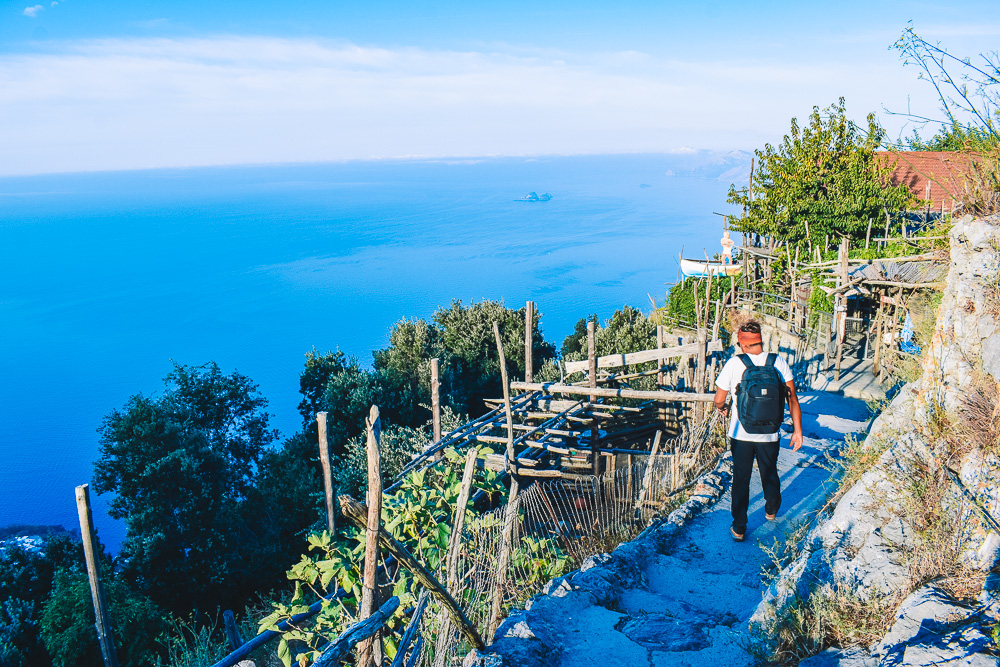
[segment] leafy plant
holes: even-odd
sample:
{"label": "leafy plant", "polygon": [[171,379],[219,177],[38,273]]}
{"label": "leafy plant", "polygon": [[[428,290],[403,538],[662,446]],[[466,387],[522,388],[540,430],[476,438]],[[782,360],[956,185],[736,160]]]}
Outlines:
{"label": "leafy plant", "polygon": [[[287,667],[294,660],[315,660],[322,646],[355,621],[361,597],[365,535],[352,527],[343,538],[336,539],[326,532],[309,536],[309,552],[288,573],[288,578],[295,582],[295,592],[290,602],[275,605],[272,613],[260,621],[260,629],[276,630],[279,623],[307,609],[306,593],[314,598],[327,598],[319,614],[306,624],[302,624],[284,633],[277,653]],[[382,526],[430,571],[437,571],[443,562],[451,532],[451,519],[455,511],[460,489],[460,470],[465,457],[457,451],[447,450],[446,455],[449,464],[410,473],[396,492],[383,498]],[[417,586],[413,576],[404,568],[397,568],[390,581],[380,582],[380,588],[388,594],[399,596],[402,607],[411,606],[416,600]],[[502,490],[499,474],[488,469],[476,472],[474,487],[483,491],[489,500],[496,499]],[[393,618],[384,634],[388,656],[394,656],[402,623]],[[479,512],[470,502],[467,512],[467,521],[473,522]],[[338,598],[330,599],[339,586],[343,592]],[[485,447],[479,454],[485,455],[493,452]]]}

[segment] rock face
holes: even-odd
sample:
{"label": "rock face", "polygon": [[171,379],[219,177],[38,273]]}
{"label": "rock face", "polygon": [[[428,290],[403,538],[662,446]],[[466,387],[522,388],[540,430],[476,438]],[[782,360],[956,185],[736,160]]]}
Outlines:
{"label": "rock face", "polygon": [[[1000,327],[996,316],[1000,270],[1000,215],[978,220],[967,217],[955,223],[951,233],[951,264],[934,335],[924,360],[922,378],[902,388],[887,409],[872,422],[864,447],[884,449],[876,464],[842,496],[836,507],[808,533],[800,555],[780,573],[752,617],[753,622],[769,628],[786,616],[790,605],[803,603],[819,591],[848,591],[864,602],[907,591],[913,583],[906,564],[907,552],[915,545],[911,528],[900,519],[902,498],[899,490],[918,465],[936,469],[945,464],[935,454],[933,429],[928,426],[940,414],[959,414],[977,373],[988,375],[987,382],[1000,380]],[[990,571],[976,610],[958,603],[930,584],[917,589],[900,605],[895,624],[878,646],[848,651],[830,650],[801,663],[810,667],[833,665],[997,665],[996,648],[983,633],[987,623],[995,623],[1000,606],[997,590],[1000,580],[1000,537],[981,521],[968,499],[970,495],[991,515],[1000,518],[1000,467],[995,457],[973,450],[959,462],[959,477],[966,492],[953,483],[942,502],[965,529],[961,536],[971,547],[965,558],[967,564]]]}

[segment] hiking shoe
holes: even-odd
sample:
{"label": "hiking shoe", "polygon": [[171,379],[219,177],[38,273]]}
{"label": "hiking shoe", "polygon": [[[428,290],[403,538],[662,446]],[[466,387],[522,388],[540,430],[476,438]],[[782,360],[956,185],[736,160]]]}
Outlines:
{"label": "hiking shoe", "polygon": [[740,542],[744,541],[745,537],[745,532],[741,533],[737,532],[734,527],[731,527],[730,530],[732,537],[734,541]]}
{"label": "hiking shoe", "polygon": [[777,513],[773,513],[775,514],[766,514],[766,520],[771,521],[775,521],[777,517]]}

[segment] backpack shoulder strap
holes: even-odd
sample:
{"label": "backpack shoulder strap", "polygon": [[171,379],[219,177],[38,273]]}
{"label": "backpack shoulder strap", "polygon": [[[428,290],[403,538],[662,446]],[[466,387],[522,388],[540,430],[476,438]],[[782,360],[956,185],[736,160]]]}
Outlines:
{"label": "backpack shoulder strap", "polygon": [[777,354],[772,352],[768,354],[766,361],[765,366],[774,366],[777,358]]}
{"label": "backpack shoulder strap", "polygon": [[745,369],[751,368],[756,366],[748,354],[741,354],[736,356],[743,362]]}

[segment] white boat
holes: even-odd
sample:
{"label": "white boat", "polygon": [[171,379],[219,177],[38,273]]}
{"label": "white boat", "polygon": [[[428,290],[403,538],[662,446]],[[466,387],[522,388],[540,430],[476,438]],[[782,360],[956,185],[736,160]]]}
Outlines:
{"label": "white boat", "polygon": [[691,260],[682,258],[680,261],[681,272],[684,278],[692,277],[725,276],[732,276],[741,272],[742,266],[738,263],[725,264],[719,261]]}

